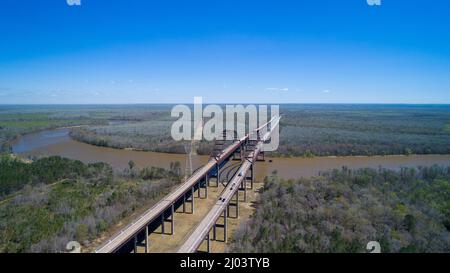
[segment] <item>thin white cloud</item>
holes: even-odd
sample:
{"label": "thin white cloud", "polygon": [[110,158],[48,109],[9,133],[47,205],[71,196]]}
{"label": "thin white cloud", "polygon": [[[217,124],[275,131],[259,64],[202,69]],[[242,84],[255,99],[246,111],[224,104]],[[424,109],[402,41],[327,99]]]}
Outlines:
{"label": "thin white cloud", "polygon": [[66,0],[67,4],[70,6],[75,6],[73,5],[77,6],[80,6],[81,4],[81,0]]}
{"label": "thin white cloud", "polygon": [[328,90],[323,90],[322,93],[327,93],[325,94],[331,93],[331,91],[327,89]]}
{"label": "thin white cloud", "polygon": [[275,91],[277,92],[284,91],[282,92],[289,91],[289,88],[284,88],[270,87],[271,88],[266,88],[266,91]]}

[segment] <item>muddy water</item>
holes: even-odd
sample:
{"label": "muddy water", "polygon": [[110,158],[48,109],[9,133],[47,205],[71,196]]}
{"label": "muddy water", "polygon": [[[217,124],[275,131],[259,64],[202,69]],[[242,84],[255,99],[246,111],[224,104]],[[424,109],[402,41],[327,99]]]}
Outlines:
{"label": "muddy water", "polygon": [[308,177],[316,175],[321,171],[339,168],[346,166],[352,169],[364,168],[367,167],[376,168],[381,167],[389,169],[397,169],[404,167],[431,166],[435,164],[447,166],[450,166],[450,155],[413,155],[411,156],[385,156],[363,157],[327,157],[305,158],[274,158],[272,163],[267,162],[262,163],[260,169],[262,173],[269,174],[276,170],[279,176],[286,179],[295,178],[302,176]]}
{"label": "muddy water", "polygon": [[[165,167],[169,167],[171,162],[179,161],[184,166],[187,157],[183,155],[160,153],[136,151],[103,147],[96,146],[76,141],[70,138],[69,133],[70,129],[64,128],[62,129],[44,131],[26,135],[18,139],[13,145],[13,152],[18,154],[23,157],[42,156],[46,156],[57,155],[90,163],[95,162],[106,162],[110,164],[116,169],[121,170],[127,167],[130,160],[134,161],[138,167],[150,166]],[[196,156],[193,160],[194,166],[198,166],[203,162],[207,160],[207,157]]]}
{"label": "muddy water", "polygon": [[[130,160],[134,161],[138,167],[150,166],[165,167],[167,168],[171,162],[179,161],[182,165],[183,171],[185,167],[186,155],[182,155],[162,153],[125,150],[94,146],[72,140],[68,134],[70,129],[63,128],[61,129],[44,131],[27,135],[20,138],[13,145],[13,152],[25,157],[34,156],[42,156],[57,155],[80,160],[84,162],[97,162],[101,161],[109,163],[117,170],[121,170],[127,167]],[[260,179],[276,170],[278,171],[278,175],[286,179],[304,176],[311,176],[316,175],[321,171],[337,168],[344,166],[351,168],[355,168],[370,167],[375,168],[382,167],[392,169],[397,169],[401,167],[428,166],[435,164],[450,166],[450,155],[415,155],[411,156],[386,156],[364,157],[327,157],[305,158],[266,158],[266,161],[257,163],[256,169],[258,174],[258,179]],[[207,161],[208,156],[193,156],[193,163],[194,169],[200,166]]]}

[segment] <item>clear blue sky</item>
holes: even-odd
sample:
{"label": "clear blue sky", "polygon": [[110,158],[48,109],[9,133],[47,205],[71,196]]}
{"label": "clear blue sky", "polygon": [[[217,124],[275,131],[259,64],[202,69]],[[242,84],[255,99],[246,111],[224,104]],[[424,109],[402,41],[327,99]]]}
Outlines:
{"label": "clear blue sky", "polygon": [[0,103],[154,103],[193,102],[193,96],[203,96],[205,102],[306,103],[450,103],[450,0],[382,0],[382,6],[368,6],[365,0],[307,0],[283,1],[221,0],[195,1],[81,0],[81,6],[68,6],[65,0],[38,1],[26,0],[1,0],[0,7]]}

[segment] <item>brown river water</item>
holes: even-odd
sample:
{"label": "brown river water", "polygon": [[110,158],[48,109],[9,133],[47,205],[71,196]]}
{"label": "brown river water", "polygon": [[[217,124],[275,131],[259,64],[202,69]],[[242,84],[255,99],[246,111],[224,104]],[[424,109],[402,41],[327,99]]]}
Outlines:
{"label": "brown river water", "polygon": [[[68,134],[70,129],[66,128],[44,131],[26,135],[21,137],[13,143],[13,152],[18,154],[23,157],[57,155],[69,158],[76,159],[86,162],[106,162],[110,164],[117,170],[121,170],[127,167],[130,160],[134,161],[138,167],[152,166],[163,167],[167,168],[171,162],[179,161],[184,171],[187,155],[150,152],[136,151],[94,146],[76,141],[70,138]],[[286,179],[302,177],[300,176],[308,177],[316,175],[321,171],[339,168],[346,166],[353,169],[367,167],[378,168],[379,166],[390,169],[398,169],[402,167],[429,166],[434,164],[450,166],[450,155],[412,155],[410,156],[384,156],[362,157],[326,157],[304,158],[299,157],[289,158],[266,158],[266,162],[258,162],[256,169],[258,174],[256,178],[260,179],[276,170],[279,176]],[[193,165],[194,169],[200,166],[208,160],[208,156],[193,156]]]}

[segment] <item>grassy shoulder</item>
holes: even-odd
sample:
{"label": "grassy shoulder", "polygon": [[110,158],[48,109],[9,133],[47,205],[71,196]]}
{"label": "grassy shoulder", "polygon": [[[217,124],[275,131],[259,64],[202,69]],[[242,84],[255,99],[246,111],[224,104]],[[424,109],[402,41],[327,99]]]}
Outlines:
{"label": "grassy shoulder", "polygon": [[450,252],[450,168],[435,166],[427,168],[405,168],[400,171],[393,171],[382,169],[363,169],[352,171],[345,168],[328,172],[312,179],[282,180],[275,175],[267,179],[260,196],[256,210],[249,221],[243,224],[236,232],[229,250],[235,252],[366,252],[366,244],[370,241],[380,241],[382,252]]}
{"label": "grassy shoulder", "polygon": [[79,241],[84,247],[88,247],[99,237],[110,229],[120,221],[131,214],[142,206],[149,206],[155,203],[180,182],[180,173],[179,164],[174,163],[170,170],[161,169],[152,167],[141,170],[136,170],[130,161],[130,170],[121,174],[114,174],[111,167],[105,163],[85,164],[79,161],[56,157],[44,158],[28,163],[3,156],[1,160],[8,163],[0,164],[0,185],[9,185],[3,192],[9,192],[9,196],[3,196],[4,202],[0,203],[0,252],[55,252],[64,251],[67,243],[74,240]]}

